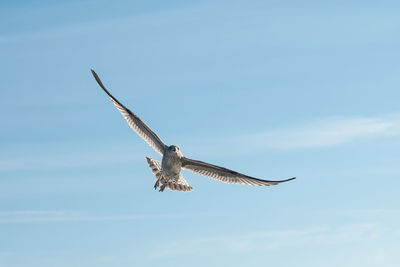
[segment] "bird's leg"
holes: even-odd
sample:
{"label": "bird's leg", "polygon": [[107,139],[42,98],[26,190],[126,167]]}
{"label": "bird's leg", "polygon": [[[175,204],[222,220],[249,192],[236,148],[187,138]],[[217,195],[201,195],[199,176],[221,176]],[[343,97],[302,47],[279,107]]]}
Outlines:
{"label": "bird's leg", "polygon": [[154,186],[155,191],[158,187],[160,182],[160,179],[157,179],[156,184],[155,182]]}
{"label": "bird's leg", "polygon": [[162,184],[162,186],[160,188],[159,192],[163,192],[166,186],[166,183]]}
{"label": "bird's leg", "polygon": [[163,192],[167,185],[169,181],[169,179],[168,178],[164,179],[164,182],[163,182],[161,187],[160,188],[159,192]]}

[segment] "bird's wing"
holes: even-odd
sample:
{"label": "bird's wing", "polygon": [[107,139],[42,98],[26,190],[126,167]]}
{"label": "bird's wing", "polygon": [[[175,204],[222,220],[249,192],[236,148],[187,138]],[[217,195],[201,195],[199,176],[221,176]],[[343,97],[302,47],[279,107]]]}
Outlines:
{"label": "bird's wing", "polygon": [[159,153],[163,155],[166,148],[165,144],[157,134],[155,133],[136,115],[122,104],[114,97],[109,93],[94,70],[91,70],[94,77],[99,85],[107,94],[111,99],[111,100],[126,120],[131,128],[141,137],[152,147]]}
{"label": "bird's wing", "polygon": [[273,181],[268,180],[264,180],[252,177],[239,173],[229,169],[214,165],[204,162],[183,157],[181,160],[182,164],[182,168],[191,171],[195,173],[213,178],[219,180],[223,182],[237,184],[245,184],[255,186],[265,186],[274,185],[295,179],[295,177],[289,179]]}
{"label": "bird's wing", "polygon": [[188,192],[186,191],[191,191],[194,189],[188,183],[182,175],[183,174],[180,174],[178,179],[176,180],[169,180],[165,179],[164,172],[163,174],[161,163],[159,160],[157,160],[150,158],[146,157],[148,163],[153,173],[156,177],[158,179],[159,179],[162,184],[166,184],[166,187],[172,190],[183,191]]}

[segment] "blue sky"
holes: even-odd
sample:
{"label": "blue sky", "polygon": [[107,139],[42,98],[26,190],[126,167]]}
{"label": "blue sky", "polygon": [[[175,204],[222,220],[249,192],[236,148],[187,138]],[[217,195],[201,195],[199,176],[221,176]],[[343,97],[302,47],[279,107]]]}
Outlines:
{"label": "blue sky", "polygon": [[[167,1],[1,1],[0,6],[0,71],[1,75],[0,140],[0,267],[30,266],[234,266],[364,266],[400,266],[400,211],[399,205],[400,169],[400,75],[400,30],[399,3],[394,1],[337,1],[326,3],[317,1]],[[160,157],[131,130],[90,74],[90,68],[95,69],[111,92],[145,121],[169,144],[179,145],[184,155],[224,166],[259,178],[278,179],[298,176],[297,180],[274,187],[260,188],[224,184],[195,174],[183,172],[195,191],[188,193],[167,191],[162,193],[152,190],[155,179],[143,157]]]}

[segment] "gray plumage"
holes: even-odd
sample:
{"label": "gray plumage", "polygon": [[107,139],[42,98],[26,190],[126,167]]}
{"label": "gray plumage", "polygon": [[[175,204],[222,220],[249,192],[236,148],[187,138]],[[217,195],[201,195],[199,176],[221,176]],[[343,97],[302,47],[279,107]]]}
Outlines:
{"label": "gray plumage", "polygon": [[181,173],[181,169],[183,169],[227,183],[240,184],[245,184],[255,186],[265,186],[274,185],[295,179],[295,177],[289,179],[273,181],[260,179],[248,176],[229,169],[204,162],[184,157],[179,147],[174,145],[168,146],[163,142],[159,136],[155,133],[135,114],[127,108],[109,93],[93,69],[92,74],[100,86],[108,95],[113,103],[126,120],[129,126],[153,148],[162,156],[162,162],[146,157],[148,163],[157,180],[154,186],[156,190],[161,183],[160,192],[167,188],[179,191],[190,191],[193,189],[184,178]]}

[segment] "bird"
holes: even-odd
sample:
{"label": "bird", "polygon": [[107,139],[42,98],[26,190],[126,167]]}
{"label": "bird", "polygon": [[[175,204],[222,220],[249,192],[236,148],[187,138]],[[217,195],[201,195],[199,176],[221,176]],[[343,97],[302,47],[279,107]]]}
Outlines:
{"label": "bird", "polygon": [[253,177],[222,167],[201,161],[185,157],[182,153],[180,147],[176,145],[166,145],[158,135],[144,122],[134,113],[114,97],[106,88],[95,71],[91,69],[93,75],[98,84],[110,98],[112,102],[125,119],[130,127],[156,151],[162,156],[162,161],[145,157],[150,168],[156,179],[154,186],[155,191],[160,186],[159,192],[163,192],[167,188],[171,190],[181,191],[186,192],[194,190],[186,180],[181,173],[182,169],[227,183],[234,184],[242,184],[256,186],[265,186],[276,185],[280,183],[290,181],[297,178],[295,177],[283,180],[265,180]]}

